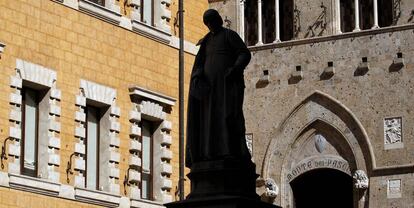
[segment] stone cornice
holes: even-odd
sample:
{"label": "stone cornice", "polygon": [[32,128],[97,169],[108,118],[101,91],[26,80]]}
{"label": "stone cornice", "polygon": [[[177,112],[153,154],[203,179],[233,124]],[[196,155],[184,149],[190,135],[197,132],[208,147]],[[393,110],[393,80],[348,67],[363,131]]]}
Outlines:
{"label": "stone cornice", "polygon": [[138,99],[140,100],[145,99],[149,99],[168,106],[172,106],[175,104],[176,100],[176,99],[173,98],[166,95],[161,94],[138,86],[133,86],[129,88],[130,94],[134,99]]}
{"label": "stone cornice", "polygon": [[402,25],[380,28],[376,29],[364,30],[357,32],[352,32],[335,35],[318,37],[304,39],[287,41],[276,43],[265,44],[257,46],[249,46],[250,51],[254,52],[264,50],[281,48],[309,44],[317,43],[322,42],[333,41],[343,39],[353,38],[365,36],[374,35],[385,33],[396,32],[401,31],[410,30],[414,29],[414,24],[406,24]]}

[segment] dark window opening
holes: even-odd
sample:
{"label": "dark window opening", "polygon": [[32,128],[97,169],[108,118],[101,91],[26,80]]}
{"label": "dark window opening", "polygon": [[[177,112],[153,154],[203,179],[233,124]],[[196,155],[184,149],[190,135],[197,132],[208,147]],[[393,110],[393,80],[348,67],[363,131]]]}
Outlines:
{"label": "dark window opening", "polygon": [[380,27],[384,27],[391,26],[393,23],[393,1],[391,0],[378,0],[378,9],[379,13],[378,17],[379,25]]}
{"label": "dark window opening", "polygon": [[263,36],[264,34],[263,41],[265,43],[272,43],[275,39],[276,38],[275,19],[276,15],[275,10],[275,2],[276,1],[273,0],[269,1],[264,1],[262,2],[263,20]]}
{"label": "dark window opening", "polygon": [[359,13],[360,17],[360,27],[362,30],[371,29],[374,25],[374,17],[373,0],[360,0],[360,9]]}
{"label": "dark window opening", "polygon": [[148,121],[143,119],[142,124],[142,150],[141,155],[142,161],[141,174],[142,178],[141,183],[141,198],[143,199],[152,200],[153,198],[153,140],[154,126],[153,122]]}
{"label": "dark window opening", "polygon": [[249,47],[250,46],[255,45],[258,41],[258,5],[256,0],[247,0],[245,3],[245,41]]}
{"label": "dark window opening", "polygon": [[96,4],[103,6],[105,6],[105,0],[88,0]]}
{"label": "dark window opening", "polygon": [[354,0],[341,0],[340,3],[340,13],[341,27],[341,31],[344,32],[351,32],[354,30],[355,26],[355,15]]}
{"label": "dark window opening", "polygon": [[96,107],[92,105],[87,104],[85,111],[86,113],[86,139],[85,137],[86,156],[85,154],[86,162],[85,160],[86,165],[85,169],[86,175],[85,185],[87,189],[95,190],[99,190],[99,175],[100,165],[99,167],[100,159],[100,137],[101,127],[100,123],[103,116],[106,111],[107,107]]}
{"label": "dark window opening", "polygon": [[294,11],[294,4],[293,0],[280,0],[279,10],[280,24],[280,37],[281,41],[283,41],[292,40],[294,36]]}
{"label": "dark window opening", "polygon": [[37,177],[38,165],[38,138],[39,116],[39,112],[40,92],[29,88],[22,88],[22,126],[21,163],[21,174],[34,177]]}

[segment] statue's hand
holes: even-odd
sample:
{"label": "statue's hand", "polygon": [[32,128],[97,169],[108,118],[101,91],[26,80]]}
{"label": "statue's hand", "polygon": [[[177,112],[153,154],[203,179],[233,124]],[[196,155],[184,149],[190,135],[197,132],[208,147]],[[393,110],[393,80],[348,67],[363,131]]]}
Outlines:
{"label": "statue's hand", "polygon": [[207,96],[210,90],[210,86],[208,82],[206,80],[199,76],[195,76],[191,81],[190,91],[190,95],[191,95],[197,99],[200,100]]}

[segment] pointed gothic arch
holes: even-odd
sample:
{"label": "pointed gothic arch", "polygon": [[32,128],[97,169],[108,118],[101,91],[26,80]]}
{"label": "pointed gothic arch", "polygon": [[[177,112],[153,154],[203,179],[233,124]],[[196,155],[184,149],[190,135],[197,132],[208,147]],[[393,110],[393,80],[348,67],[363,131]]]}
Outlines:
{"label": "pointed gothic arch", "polygon": [[[342,170],[342,172],[347,172],[350,177],[355,170],[364,170],[369,175],[376,166],[373,150],[368,135],[360,122],[354,114],[345,106],[337,100],[330,96],[320,91],[315,91],[296,106],[292,110],[278,127],[272,132],[274,137],[270,142],[263,161],[261,174],[263,178],[273,178],[279,185],[280,183],[281,207],[291,203],[292,193],[289,183],[293,178],[292,176],[289,180],[288,175],[299,165],[310,160],[314,163],[320,160],[325,160],[331,156],[318,158],[311,160],[312,157],[302,158],[297,157],[295,152],[304,152],[299,146],[303,146],[309,138],[319,132],[332,138],[330,142],[337,150],[338,155],[331,155],[334,161],[342,161],[349,170]],[[355,197],[356,202],[361,198]],[[298,173],[298,175],[306,172],[306,171]]]}

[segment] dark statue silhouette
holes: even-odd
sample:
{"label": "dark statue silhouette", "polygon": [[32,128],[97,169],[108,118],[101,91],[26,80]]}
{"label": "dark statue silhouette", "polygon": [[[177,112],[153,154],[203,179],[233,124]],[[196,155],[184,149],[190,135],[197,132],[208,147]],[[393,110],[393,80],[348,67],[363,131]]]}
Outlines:
{"label": "dark statue silhouette", "polygon": [[204,13],[203,20],[210,31],[199,42],[200,47],[192,70],[188,102],[186,165],[191,170],[188,176],[191,181],[191,191],[185,200],[166,204],[167,208],[272,208],[277,207],[260,201],[260,197],[256,193],[256,180],[258,176],[255,171],[255,165],[251,160],[251,156],[248,150],[245,137],[245,122],[243,114],[244,82],[243,71],[250,61],[251,55],[245,44],[236,32],[222,27],[223,21],[217,10],[210,9]]}
{"label": "dark statue silhouette", "polygon": [[223,21],[217,11],[212,9],[206,11],[203,18],[205,25],[211,30],[204,38],[199,41],[200,49],[196,57],[191,76],[188,108],[187,131],[186,166],[191,168],[192,164],[201,161],[209,161],[219,159],[235,159],[250,160],[250,154],[247,148],[245,137],[245,123],[242,109],[244,94],[244,82],[243,71],[250,61],[251,57],[250,53],[243,41],[235,31],[222,27]]}

